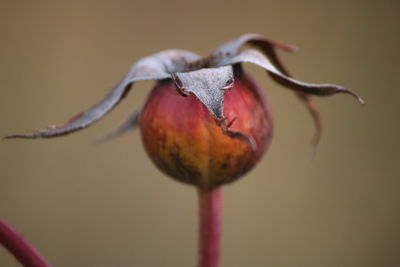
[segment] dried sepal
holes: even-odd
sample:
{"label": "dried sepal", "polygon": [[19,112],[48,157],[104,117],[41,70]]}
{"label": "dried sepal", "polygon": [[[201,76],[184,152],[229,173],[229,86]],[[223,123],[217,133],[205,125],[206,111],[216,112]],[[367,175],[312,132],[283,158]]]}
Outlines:
{"label": "dried sepal", "polygon": [[[240,48],[247,44],[251,45],[261,50],[269,59],[279,71],[289,77],[294,77],[285,66],[276,51],[277,48],[290,52],[296,51],[298,49],[291,45],[281,42],[272,40],[263,36],[256,34],[245,34],[236,39],[226,43],[216,49],[213,53],[216,65],[221,64],[228,57],[236,56],[239,52]],[[322,129],[320,116],[317,108],[310,95],[302,92],[295,92],[299,98],[306,106],[313,119],[315,127],[315,132],[312,143],[314,147],[318,144],[321,135]]]}
{"label": "dried sepal", "polygon": [[122,135],[127,132],[136,128],[139,126],[139,122],[141,110],[141,106],[137,108],[118,126],[99,138],[98,140],[99,142],[103,142],[108,141]]}
{"label": "dried sepal", "polygon": [[314,136],[313,136],[311,144],[313,151],[317,147],[321,138],[322,132],[322,127],[321,118],[317,107],[309,95],[305,94],[306,93],[297,92],[297,95],[300,99],[306,106],[313,119],[315,128]]}
{"label": "dried sepal", "polygon": [[173,74],[173,80],[179,92],[184,95],[194,94],[199,100],[209,111],[214,118],[221,120],[224,118],[223,113],[224,90],[233,83],[233,73],[232,66],[223,66],[225,67],[201,69],[189,72],[180,72]]}
{"label": "dried sepal", "polygon": [[238,55],[232,58],[225,63],[230,65],[234,64],[245,63],[251,63],[259,66],[267,70],[270,75],[279,83],[283,86],[287,88],[291,89],[297,92],[322,96],[327,96],[332,95],[338,93],[345,93],[351,95],[357,99],[361,104],[364,104],[364,100],[355,93],[350,90],[338,85],[332,84],[315,84],[302,82],[295,79],[287,76],[280,72],[263,54],[256,50],[252,49],[249,49],[242,52]]}
{"label": "dried sepal", "polygon": [[[275,52],[274,52],[273,48],[278,48],[290,52],[296,51],[297,49],[296,47],[279,41],[272,40],[261,35],[255,34],[245,34],[233,40],[227,42],[220,46],[212,52],[213,65],[225,65],[224,61],[228,60],[232,57],[237,55],[242,47],[246,44],[254,45],[262,50],[269,56],[271,56],[271,60],[275,61],[274,56]],[[278,62],[280,60],[276,57]]]}
{"label": "dried sepal", "polygon": [[[289,52],[293,52],[297,50],[296,47],[279,42],[280,46],[276,45],[276,41],[272,41],[269,39],[261,37],[259,35],[251,36],[249,37],[247,43],[252,45],[260,49],[270,60],[279,71],[283,74],[289,77],[293,78],[293,76],[281,59],[277,53],[276,48],[281,48]],[[307,108],[311,116],[312,116],[315,128],[315,132],[312,141],[312,146],[315,148],[318,144],[321,136],[322,130],[321,120],[319,112],[317,107],[313,101],[310,95],[302,92],[295,92],[298,97],[303,103]],[[284,45],[284,47],[281,46]]]}
{"label": "dried sepal", "polygon": [[191,52],[183,50],[167,50],[139,60],[136,64],[134,64],[125,76],[111,91],[107,96],[97,104],[85,111],[75,116],[69,120],[63,126],[51,126],[46,129],[35,132],[31,134],[16,134],[7,136],[3,138],[26,138],[31,139],[55,137],[68,134],[77,130],[85,128],[92,124],[104,116],[114,108],[125,96],[129,91],[133,82],[145,80],[159,80],[169,78],[171,77],[171,73],[185,70],[188,63],[199,59],[199,56]]}
{"label": "dried sepal", "polygon": [[127,80],[131,80],[132,82],[140,80],[159,80],[169,78],[171,78],[171,73],[186,71],[189,65],[193,62],[200,60],[201,58],[200,56],[190,51],[184,50],[170,49],[172,50],[166,50],[152,55],[148,57],[143,58],[133,65],[131,69],[126,76]]}

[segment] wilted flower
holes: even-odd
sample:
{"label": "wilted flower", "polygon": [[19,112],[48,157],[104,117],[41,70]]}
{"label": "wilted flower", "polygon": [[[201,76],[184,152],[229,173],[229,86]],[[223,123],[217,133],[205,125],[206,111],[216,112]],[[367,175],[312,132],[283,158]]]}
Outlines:
{"label": "wilted flower", "polygon": [[[317,129],[314,143],[318,141],[321,128],[318,113],[309,95],[327,96],[337,93],[346,93],[355,97],[362,104],[363,100],[351,91],[340,86],[331,84],[312,84],[295,80],[283,65],[276,52],[276,48],[288,51],[296,50],[292,46],[254,34],[246,34],[219,47],[206,57],[201,57],[191,52],[183,50],[167,50],[142,59],[135,63],[124,77],[101,102],[70,120],[65,125],[52,127],[30,134],[11,135],[5,138],[46,138],[64,135],[87,127],[104,116],[123,99],[136,81],[151,80],[158,81],[150,93],[143,107],[135,110],[125,123],[106,136],[113,137],[137,126],[140,127],[144,146],[151,159],[163,172],[176,179],[197,186],[200,192],[201,240],[200,244],[201,266],[217,266],[219,227],[219,193],[215,190],[218,186],[233,181],[251,169],[259,160],[267,149],[272,135],[273,122],[269,106],[262,90],[242,68],[242,63],[252,63],[265,69],[274,80],[281,85],[294,91],[307,106],[313,116]],[[241,51],[242,47],[247,44],[260,50],[248,49]]]}

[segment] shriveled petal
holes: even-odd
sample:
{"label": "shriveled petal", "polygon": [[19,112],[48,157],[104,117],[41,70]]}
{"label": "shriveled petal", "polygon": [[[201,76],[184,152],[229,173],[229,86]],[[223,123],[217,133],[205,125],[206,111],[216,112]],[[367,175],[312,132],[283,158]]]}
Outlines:
{"label": "shriveled petal", "polygon": [[47,129],[42,130],[29,134],[16,134],[7,136],[3,138],[28,138],[32,139],[41,138],[46,138],[64,135],[87,127],[101,118],[114,108],[124,97],[127,94],[131,87],[133,82],[144,80],[159,80],[169,78],[171,77],[171,73],[179,71],[184,71],[188,62],[200,59],[199,56],[191,52],[183,50],[167,50],[139,60],[136,64],[134,64],[125,76],[111,91],[107,96],[97,104],[69,120],[68,122],[61,126],[52,126]]}
{"label": "shriveled petal", "polygon": [[124,120],[121,125],[118,126],[99,138],[99,141],[102,142],[109,141],[109,140],[122,135],[123,134],[138,127],[140,115],[141,113],[141,107],[134,109],[134,111],[129,116],[129,117]]}
{"label": "shriveled petal", "polygon": [[256,50],[249,49],[242,52],[238,55],[227,60],[225,64],[252,63],[261,67],[267,70],[270,75],[279,83],[284,86],[295,91],[310,94],[322,96],[326,96],[331,95],[338,93],[344,93],[349,94],[356,98],[362,105],[365,102],[356,94],[350,90],[335,84],[315,84],[302,82],[287,76],[280,72],[263,54]]}

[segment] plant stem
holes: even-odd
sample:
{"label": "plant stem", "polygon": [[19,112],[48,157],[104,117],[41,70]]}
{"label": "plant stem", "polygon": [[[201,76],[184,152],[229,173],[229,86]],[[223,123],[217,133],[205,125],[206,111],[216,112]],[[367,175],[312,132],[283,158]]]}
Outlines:
{"label": "plant stem", "polygon": [[22,265],[26,267],[51,267],[46,261],[27,241],[10,226],[1,219],[0,220],[0,242],[5,248],[9,250]]}
{"label": "plant stem", "polygon": [[198,267],[218,267],[219,265],[220,244],[222,207],[221,188],[217,187],[209,190],[198,189],[199,207],[199,258]]}

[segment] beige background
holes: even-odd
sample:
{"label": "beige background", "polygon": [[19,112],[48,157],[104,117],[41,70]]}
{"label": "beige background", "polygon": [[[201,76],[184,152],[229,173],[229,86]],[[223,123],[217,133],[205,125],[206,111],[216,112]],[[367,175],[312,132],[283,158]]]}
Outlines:
{"label": "beige background", "polygon": [[[99,100],[136,59],[167,48],[185,48],[205,55],[217,45],[246,32],[256,32],[297,45],[302,49],[296,54],[282,56],[299,79],[311,82],[334,82],[355,90],[368,102],[365,108],[346,95],[315,99],[323,115],[324,135],[314,160],[308,154],[309,142],[313,132],[312,122],[304,108],[292,93],[274,83],[258,68],[248,68],[266,89],[272,103],[276,124],[274,140],[268,154],[256,168],[242,180],[224,188],[224,219],[222,267],[264,266],[285,267],[333,267],[400,266],[399,98],[399,18],[400,6],[397,1],[233,1],[216,3],[212,1],[6,1],[2,0],[0,11],[0,135],[28,131],[61,122]],[[110,115],[89,129],[64,138],[38,141],[14,140],[0,142],[0,216],[13,225],[29,239],[53,265],[58,267],[147,266],[195,266],[196,248],[196,195],[194,189],[166,178],[148,160],[141,145],[139,132],[134,132],[109,143],[97,145],[93,142],[96,137],[118,123],[144,98],[152,83],[146,82],[137,85],[126,100]],[[19,266],[4,249],[0,248],[0,267]]]}

